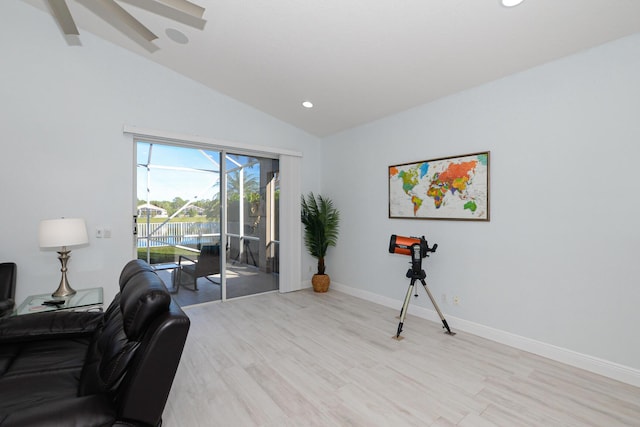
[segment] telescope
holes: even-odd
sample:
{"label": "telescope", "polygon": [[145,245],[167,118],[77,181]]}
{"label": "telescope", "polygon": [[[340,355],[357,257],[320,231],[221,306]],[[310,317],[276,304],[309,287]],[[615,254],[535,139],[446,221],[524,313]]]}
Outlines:
{"label": "telescope", "polygon": [[393,234],[395,235],[391,235],[389,250],[390,253],[402,254],[412,256],[416,255],[421,258],[427,257],[429,252],[435,252],[437,248],[437,244],[434,244],[432,248],[429,248],[426,240],[424,236],[420,237],[410,237],[400,236]]}
{"label": "telescope", "polygon": [[[410,284],[400,314],[400,321],[396,334],[393,338],[397,340],[403,339],[400,335],[402,331],[405,318],[407,313],[410,297],[413,292],[416,281],[420,280],[442,322],[446,334],[451,335],[456,335],[451,330],[448,324],[426,284],[426,274],[422,267],[422,259],[428,257],[430,252],[435,252],[437,248],[437,243],[430,248],[427,241],[424,236],[420,237],[411,237],[394,235],[391,235],[389,246],[389,252],[397,254],[411,256],[411,262],[412,268],[407,271],[406,277],[410,279]],[[416,292],[415,296],[418,296]]]}
{"label": "telescope", "polygon": [[[422,270],[422,266],[421,259],[427,257],[429,252],[435,252],[438,245],[434,244],[430,249],[424,236],[420,237],[410,237],[400,236],[393,234],[390,239],[389,252],[398,254],[407,255],[412,257],[412,267],[411,274],[407,273],[407,277],[412,277],[413,273],[419,274]],[[422,278],[426,277],[425,274]]]}

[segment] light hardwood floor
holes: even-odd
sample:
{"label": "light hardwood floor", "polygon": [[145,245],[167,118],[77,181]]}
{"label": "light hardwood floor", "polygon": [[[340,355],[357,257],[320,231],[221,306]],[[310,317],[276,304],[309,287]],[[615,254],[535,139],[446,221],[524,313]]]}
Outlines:
{"label": "light hardwood floor", "polygon": [[442,325],[412,316],[405,320],[402,342],[391,339],[397,328],[398,311],[372,303],[332,290],[324,295],[306,290],[287,294],[270,293],[223,303],[216,303],[186,308],[192,325],[179,369],[164,414],[164,426],[279,426],[438,426],[482,427],[491,426],[595,426],[599,427],[640,426],[640,389],[458,331],[454,337],[443,334]]}

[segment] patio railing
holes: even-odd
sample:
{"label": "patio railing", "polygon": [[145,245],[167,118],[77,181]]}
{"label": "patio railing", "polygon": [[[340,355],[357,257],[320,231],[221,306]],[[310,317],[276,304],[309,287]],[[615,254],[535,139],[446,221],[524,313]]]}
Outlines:
{"label": "patio railing", "polygon": [[162,225],[158,223],[146,223],[142,222],[137,224],[137,247],[147,247],[146,239],[149,239],[149,246],[153,247],[182,245],[186,246],[191,245],[196,245],[204,243],[212,243],[220,237],[219,223],[215,222],[172,222]]}
{"label": "patio railing", "polygon": [[[146,248],[149,240],[149,247],[158,247],[171,246],[198,251],[203,244],[219,244],[220,238],[219,222],[171,222],[163,224],[139,222],[137,226],[137,248]],[[260,237],[228,233],[227,248],[227,256],[232,260],[238,261],[256,266],[260,265],[258,248]],[[271,272],[279,272],[279,241],[275,240],[267,244],[265,257],[260,264],[268,264]]]}

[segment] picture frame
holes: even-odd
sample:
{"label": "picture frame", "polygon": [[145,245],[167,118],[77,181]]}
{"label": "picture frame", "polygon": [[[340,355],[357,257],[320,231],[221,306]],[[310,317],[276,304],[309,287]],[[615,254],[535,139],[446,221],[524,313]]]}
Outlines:
{"label": "picture frame", "polygon": [[490,221],[489,197],[490,187],[490,151],[473,153],[388,166],[389,204],[389,218],[480,221]]}

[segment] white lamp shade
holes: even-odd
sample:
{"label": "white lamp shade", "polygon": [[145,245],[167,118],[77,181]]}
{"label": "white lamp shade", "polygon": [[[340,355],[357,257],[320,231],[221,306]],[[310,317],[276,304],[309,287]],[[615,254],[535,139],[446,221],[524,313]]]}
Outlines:
{"label": "white lamp shade", "polygon": [[42,248],[60,247],[81,245],[88,243],[88,235],[85,220],[81,218],[63,218],[59,219],[45,220],[40,222],[39,229],[39,243]]}

